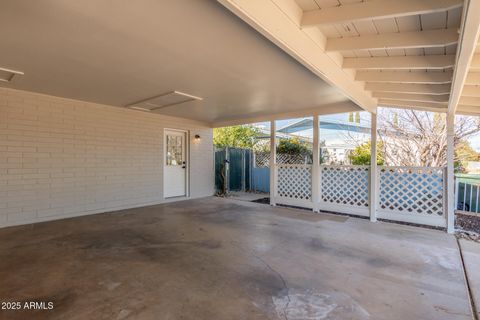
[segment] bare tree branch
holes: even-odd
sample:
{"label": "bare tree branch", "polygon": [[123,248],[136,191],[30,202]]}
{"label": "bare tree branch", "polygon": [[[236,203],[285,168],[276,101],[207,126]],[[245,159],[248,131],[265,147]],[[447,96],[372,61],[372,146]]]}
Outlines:
{"label": "bare tree branch", "polygon": [[[405,110],[383,109],[379,114],[379,138],[382,142],[386,165],[405,166],[429,166],[438,167],[446,165],[446,149],[447,145],[446,132],[446,118],[444,114],[439,114],[428,112]],[[454,145],[456,146],[463,142],[469,137],[480,132],[480,122],[478,118],[474,117],[456,117],[456,123]],[[458,161],[458,156],[454,159]]]}

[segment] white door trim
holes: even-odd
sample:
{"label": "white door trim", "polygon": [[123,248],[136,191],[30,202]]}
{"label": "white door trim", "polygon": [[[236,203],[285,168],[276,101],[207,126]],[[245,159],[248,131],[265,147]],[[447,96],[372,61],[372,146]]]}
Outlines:
{"label": "white door trim", "polygon": [[[190,197],[190,178],[189,180],[190,174],[190,134],[189,130],[174,128],[163,128],[163,151],[162,155],[163,187],[163,192],[162,192],[164,200],[188,198]],[[185,195],[176,197],[177,196],[169,197],[165,197],[166,184],[165,173],[166,164],[167,144],[167,131],[174,131],[184,133],[185,137],[185,159],[186,164],[185,173]]]}

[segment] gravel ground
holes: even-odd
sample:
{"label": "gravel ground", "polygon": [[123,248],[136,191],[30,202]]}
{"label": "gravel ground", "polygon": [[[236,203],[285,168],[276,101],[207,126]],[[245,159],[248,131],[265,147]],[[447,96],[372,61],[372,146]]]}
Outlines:
{"label": "gravel ground", "polygon": [[455,226],[457,230],[457,237],[464,238],[480,242],[480,214],[467,214],[457,213],[456,216]]}

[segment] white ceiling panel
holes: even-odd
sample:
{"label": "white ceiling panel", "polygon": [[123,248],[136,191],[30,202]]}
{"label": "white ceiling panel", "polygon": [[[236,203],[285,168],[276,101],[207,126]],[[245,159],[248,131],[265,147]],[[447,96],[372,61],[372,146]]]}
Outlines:
{"label": "white ceiling panel", "polygon": [[345,96],[312,73],[217,2],[192,0],[176,1],[123,1],[112,6],[112,1],[102,0],[88,1],[45,0],[41,1],[18,0],[2,2],[0,13],[0,36],[2,43],[0,66],[22,71],[26,74],[9,84],[4,82],[1,86],[116,106],[124,106],[171,91],[179,91],[202,97],[202,101],[188,102],[159,109],[160,113],[211,122],[227,118],[280,113],[307,108],[320,107],[326,103],[348,100]]}

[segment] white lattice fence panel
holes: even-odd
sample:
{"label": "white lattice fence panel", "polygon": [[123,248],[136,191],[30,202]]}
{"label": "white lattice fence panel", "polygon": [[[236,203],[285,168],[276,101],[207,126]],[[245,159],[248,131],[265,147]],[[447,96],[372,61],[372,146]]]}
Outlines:
{"label": "white lattice fence panel", "polygon": [[255,167],[259,167],[257,168],[264,167],[269,167],[270,157],[270,152],[255,152]]}
{"label": "white lattice fence panel", "polygon": [[380,167],[379,190],[380,188],[379,201],[379,210],[416,215],[429,216],[442,216],[444,209],[444,183],[443,168],[404,167]]}
{"label": "white lattice fence panel", "polygon": [[360,207],[369,207],[369,166],[345,166],[327,165],[325,166],[321,166],[321,201],[325,203],[331,204],[346,205]]}
{"label": "white lattice fence panel", "polygon": [[299,164],[300,165],[286,164],[277,164],[277,195],[280,197],[294,200],[309,201],[311,200],[312,170],[312,166]]}
{"label": "white lattice fence panel", "polygon": [[[276,162],[279,164],[312,164],[312,155],[294,154],[286,154],[278,153],[276,156]],[[270,153],[260,152],[255,152],[255,167],[269,167]]]}

